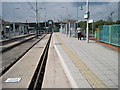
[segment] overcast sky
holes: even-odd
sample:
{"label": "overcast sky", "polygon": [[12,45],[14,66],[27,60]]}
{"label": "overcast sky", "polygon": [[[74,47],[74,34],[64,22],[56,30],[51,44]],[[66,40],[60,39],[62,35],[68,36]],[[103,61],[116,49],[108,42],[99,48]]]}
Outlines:
{"label": "overcast sky", "polygon": [[[40,9],[39,11],[40,19],[38,20],[43,21],[45,21],[45,14],[46,12],[46,16],[47,20],[51,19],[56,21],[66,19],[67,17],[67,13],[66,8],[68,8],[68,15],[69,19],[77,19],[77,3],[75,2],[38,2],[38,8],[45,8],[45,11],[44,9]],[[2,17],[4,20],[11,21],[16,20],[14,21],[22,22],[26,22],[26,20],[29,22],[34,22],[35,20],[35,11],[31,9],[31,6],[27,3],[29,2],[3,2],[2,5]],[[112,12],[114,12],[114,13],[112,17],[115,22],[118,18],[118,3],[116,2],[90,2],[90,18],[96,20],[94,21],[101,20],[107,20],[107,17],[111,15],[109,14]],[[86,10],[85,2],[79,2],[78,4],[79,8],[82,4],[83,8],[83,10],[78,9],[78,19],[81,20],[86,20],[83,17]],[[35,8],[35,2],[30,2],[33,7]],[[14,13],[14,19],[13,16],[13,11]],[[66,7],[64,8],[61,7]]]}

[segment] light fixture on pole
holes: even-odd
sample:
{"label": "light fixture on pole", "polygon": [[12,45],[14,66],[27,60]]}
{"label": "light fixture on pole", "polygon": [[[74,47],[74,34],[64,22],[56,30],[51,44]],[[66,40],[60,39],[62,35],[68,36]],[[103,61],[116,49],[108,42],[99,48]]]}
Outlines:
{"label": "light fixture on pole", "polygon": [[13,31],[15,37],[15,9],[20,9],[18,8],[13,8]]}
{"label": "light fixture on pole", "polygon": [[35,9],[36,15],[36,37],[38,37],[38,9],[37,4],[37,0],[36,1],[36,11]]}
{"label": "light fixture on pole", "polygon": [[[38,25],[39,31],[41,29],[40,24],[41,19],[41,15],[42,14],[38,13],[39,20],[39,24]],[[41,9],[45,9],[43,8],[38,8]]]}
{"label": "light fixture on pole", "polygon": [[62,19],[62,15],[59,15],[60,21],[62,21],[63,17]]}
{"label": "light fixture on pole", "polygon": [[[45,12],[45,31],[46,29],[46,8],[40,8],[38,9],[43,9]],[[39,24],[40,22],[40,14],[39,16]],[[40,24],[39,25],[40,27]]]}
{"label": "light fixture on pole", "polygon": [[89,20],[90,16],[89,7],[89,2],[90,1],[86,0],[86,12],[84,16],[84,17],[87,21],[86,34],[86,42],[89,43]]}
{"label": "light fixture on pole", "polygon": [[116,12],[111,12],[110,17],[111,15],[111,22],[112,20],[112,15]]}
{"label": "light fixture on pole", "polygon": [[63,7],[61,8],[66,8],[66,12],[67,18],[68,20],[68,8],[67,7]]}
{"label": "light fixture on pole", "polygon": [[[0,17],[0,30],[3,31],[2,22],[2,14]],[[0,36],[0,38],[1,38],[1,37]]]}
{"label": "light fixture on pole", "polygon": [[43,8],[45,12],[45,31],[46,29],[46,8]]}
{"label": "light fixture on pole", "polygon": [[93,26],[94,20],[93,19],[89,19],[89,24],[92,24],[92,36],[94,32],[93,31]]}
{"label": "light fixture on pole", "polygon": [[81,10],[83,10],[83,6],[81,4],[80,9]]}
{"label": "light fixture on pole", "polygon": [[83,6],[81,5],[82,6],[78,7],[78,1],[77,3],[77,29],[78,27],[78,8],[80,8],[80,10],[83,10]]}
{"label": "light fixture on pole", "polygon": [[77,29],[78,27],[78,1],[77,3]]}

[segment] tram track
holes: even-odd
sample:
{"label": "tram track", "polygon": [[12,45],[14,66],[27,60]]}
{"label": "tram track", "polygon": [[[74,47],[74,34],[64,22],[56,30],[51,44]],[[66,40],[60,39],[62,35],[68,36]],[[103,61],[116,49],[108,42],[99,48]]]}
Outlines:
{"label": "tram track", "polygon": [[19,43],[19,45],[16,45],[8,50],[3,52],[2,55],[2,67],[0,71],[1,71],[0,76],[1,76],[7,72],[12,66],[24,56],[27,52],[41,40],[47,35],[43,35],[43,36],[37,38],[33,37],[31,39],[23,41],[22,43]]}
{"label": "tram track", "polygon": [[28,90],[41,90],[43,80],[45,71],[46,64],[48,55],[49,47],[52,35],[53,34],[51,34],[47,43],[44,50],[39,62],[33,76],[29,86]]}
{"label": "tram track", "polygon": [[0,52],[3,53],[9,50],[10,50],[15,47],[19,45],[32,39],[36,37],[35,34],[31,34],[29,35],[23,36],[10,39],[2,41],[1,43],[0,41],[1,48]]}

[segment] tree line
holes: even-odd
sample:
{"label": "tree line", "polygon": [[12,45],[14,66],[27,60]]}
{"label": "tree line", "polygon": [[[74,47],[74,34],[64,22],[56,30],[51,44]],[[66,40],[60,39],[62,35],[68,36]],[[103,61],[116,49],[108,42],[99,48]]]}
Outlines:
{"label": "tree line", "polygon": [[[89,24],[89,29],[91,34],[92,32],[92,25],[93,27],[93,31],[97,30],[95,29],[97,28],[101,25],[107,25],[120,24],[120,20],[116,21],[108,21],[100,20],[93,23],[93,25],[91,24]],[[82,28],[82,30],[86,30],[86,25],[87,25],[86,21],[81,21],[77,24],[79,25],[77,26]]]}

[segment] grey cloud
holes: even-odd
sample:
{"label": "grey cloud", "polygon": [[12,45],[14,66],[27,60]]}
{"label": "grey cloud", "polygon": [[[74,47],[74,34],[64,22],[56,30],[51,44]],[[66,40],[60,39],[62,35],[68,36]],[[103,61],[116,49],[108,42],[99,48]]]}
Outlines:
{"label": "grey cloud", "polygon": [[[90,5],[94,6],[99,5],[99,6],[102,5],[108,4],[110,2],[89,2]],[[75,7],[77,7],[77,5],[80,6],[82,5],[83,6],[87,5],[86,4],[86,2],[74,2],[71,4]]]}
{"label": "grey cloud", "polygon": [[[4,3],[3,4],[3,15],[4,19],[11,21],[13,21],[13,8],[19,7],[20,9],[15,11],[15,17],[16,21],[20,21],[25,22],[26,20],[26,19],[30,22],[36,21],[35,20],[35,13],[32,9],[31,11],[30,5],[26,2],[16,2],[12,3],[10,2],[6,2]],[[76,19],[77,17],[77,9],[75,4],[77,3],[69,2],[42,2],[40,3],[39,1],[38,6],[39,7],[46,8],[47,15],[47,19],[56,19],[56,20],[60,19],[60,17],[61,15],[63,19],[65,19],[67,15],[66,9],[64,8],[60,8],[63,7],[67,7],[68,9],[68,15],[69,13],[71,17],[69,18],[73,18]],[[106,19],[109,14],[111,13],[109,12],[115,11],[115,14],[113,16],[114,20],[116,20],[117,14],[118,13],[117,10],[117,3],[102,3],[98,2],[100,3],[90,3],[91,18],[94,18],[96,20],[102,19]],[[78,13],[79,16],[79,20],[84,20],[83,16],[85,12],[85,7],[85,3],[83,3],[84,4],[83,8],[84,8],[82,11],[80,9]],[[39,10],[40,16],[41,14],[41,19],[39,19],[44,21],[45,17],[44,18],[45,12],[44,10]],[[31,3],[35,9],[35,2],[31,2]],[[79,3],[79,5],[83,4],[81,3]]]}

